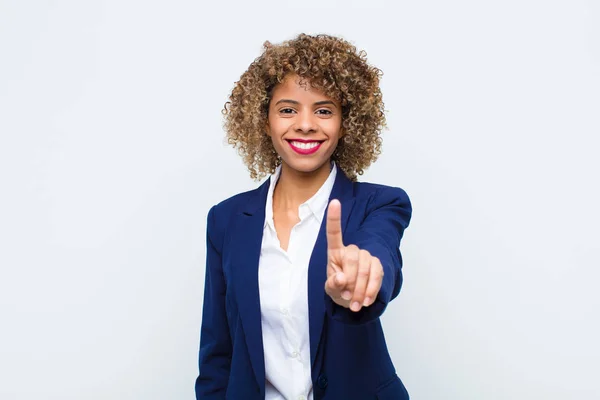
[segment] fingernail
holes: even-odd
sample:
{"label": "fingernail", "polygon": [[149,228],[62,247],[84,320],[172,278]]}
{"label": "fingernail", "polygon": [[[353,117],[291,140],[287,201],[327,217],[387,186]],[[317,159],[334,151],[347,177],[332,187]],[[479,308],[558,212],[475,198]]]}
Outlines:
{"label": "fingernail", "polygon": [[371,299],[370,297],[366,297],[364,300],[363,306],[367,307],[368,306],[371,304]]}
{"label": "fingernail", "polygon": [[348,292],[347,290],[345,291],[343,291],[341,297],[345,300],[350,300],[352,296],[352,295],[349,290]]}
{"label": "fingernail", "polygon": [[359,311],[361,307],[359,303],[357,302],[353,302],[351,306],[351,310],[356,312]]}

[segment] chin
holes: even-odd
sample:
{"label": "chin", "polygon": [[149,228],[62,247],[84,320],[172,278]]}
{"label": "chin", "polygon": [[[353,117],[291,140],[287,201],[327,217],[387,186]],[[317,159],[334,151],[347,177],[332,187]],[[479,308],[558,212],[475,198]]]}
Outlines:
{"label": "chin", "polygon": [[322,160],[288,160],[282,160],[292,169],[296,171],[306,173],[310,173],[315,171],[321,168],[324,164],[328,164],[328,159]]}

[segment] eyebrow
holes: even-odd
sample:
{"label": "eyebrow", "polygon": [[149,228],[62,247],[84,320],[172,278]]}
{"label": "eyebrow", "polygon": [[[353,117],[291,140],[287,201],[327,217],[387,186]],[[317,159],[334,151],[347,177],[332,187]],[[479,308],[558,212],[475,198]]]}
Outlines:
{"label": "eyebrow", "polygon": [[[297,105],[301,104],[297,101],[289,99],[280,99],[282,100],[277,101],[275,105],[277,105],[281,103],[289,103]],[[325,104],[336,106],[334,102],[330,100],[322,100],[324,101],[319,101],[314,103],[313,105],[327,105]]]}

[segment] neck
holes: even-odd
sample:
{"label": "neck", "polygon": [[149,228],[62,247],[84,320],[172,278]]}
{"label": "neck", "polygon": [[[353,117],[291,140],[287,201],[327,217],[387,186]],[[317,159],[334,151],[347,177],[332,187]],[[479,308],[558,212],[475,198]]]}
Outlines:
{"label": "neck", "polygon": [[275,208],[297,211],[299,206],[313,196],[319,189],[327,179],[330,173],[330,162],[326,162],[317,170],[310,172],[302,172],[294,170],[284,163],[282,165],[281,172],[273,194],[273,204]]}

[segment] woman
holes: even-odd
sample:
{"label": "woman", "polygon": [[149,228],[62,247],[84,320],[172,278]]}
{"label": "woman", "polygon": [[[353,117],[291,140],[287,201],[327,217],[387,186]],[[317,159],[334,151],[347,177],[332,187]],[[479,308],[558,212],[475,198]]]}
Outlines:
{"label": "woman", "polygon": [[254,180],[271,173],[271,177],[255,190],[238,194],[211,208],[207,220],[207,260],[196,399],[408,399],[407,393],[390,360],[379,318],[390,301],[398,295],[402,283],[400,241],[411,216],[411,202],[401,188],[356,182],[356,178],[379,156],[381,143],[380,130],[386,125],[379,82],[381,71],[367,64],[364,53],[340,38],[323,35],[303,35],[279,45],[264,44],[264,50],[237,82],[224,111],[228,141],[238,149]]}

